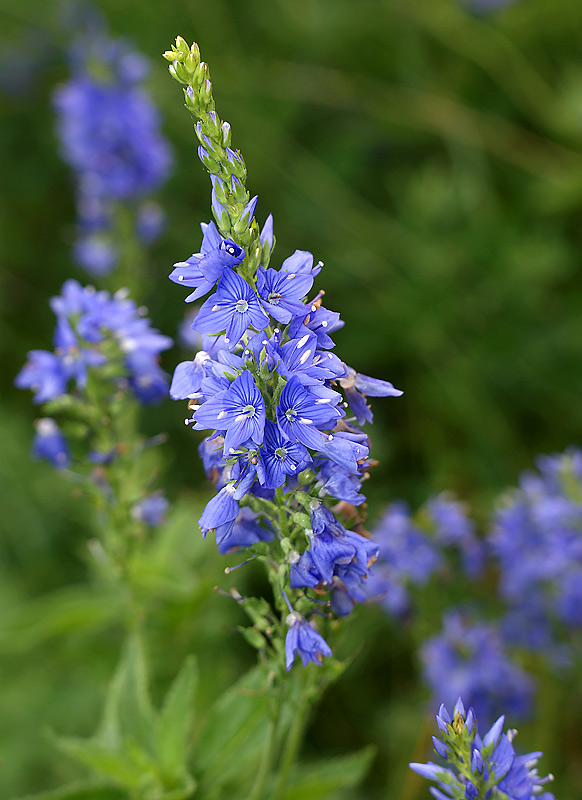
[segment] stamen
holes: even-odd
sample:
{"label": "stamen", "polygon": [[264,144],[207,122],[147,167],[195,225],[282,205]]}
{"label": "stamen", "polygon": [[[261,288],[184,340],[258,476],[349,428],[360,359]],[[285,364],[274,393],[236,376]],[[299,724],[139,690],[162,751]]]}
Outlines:
{"label": "stamen", "polygon": [[227,576],[231,572],[247,564],[255,558],[256,558],[258,554],[256,553],[241,563],[231,567],[227,567],[223,570]]}

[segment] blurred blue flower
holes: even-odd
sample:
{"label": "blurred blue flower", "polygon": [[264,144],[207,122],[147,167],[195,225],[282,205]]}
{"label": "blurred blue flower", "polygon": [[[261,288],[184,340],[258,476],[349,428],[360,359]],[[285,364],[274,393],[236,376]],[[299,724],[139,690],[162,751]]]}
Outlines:
{"label": "blurred blue flower", "polygon": [[54,352],[34,350],[29,353],[27,362],[16,378],[15,383],[18,388],[31,388],[35,393],[34,402],[42,403],[62,397],[73,386],[78,392],[84,389],[91,369],[108,368],[107,380],[114,389],[129,386],[141,402],[146,404],[157,402],[167,396],[167,375],[159,366],[159,353],[171,346],[172,340],[151,327],[149,320],[143,316],[144,310],[140,308],[122,291],[112,295],[104,291],[97,292],[93,287],[82,287],[77,281],[69,280],[63,286],[61,295],[51,299],[51,306],[57,317]]}
{"label": "blurred blue flower", "polygon": [[471,624],[465,621],[459,612],[449,612],[444,616],[442,632],[428,639],[421,648],[424,679],[431,689],[434,698],[443,699],[445,703],[452,703],[460,694],[471,704],[480,720],[489,723],[504,709],[517,718],[527,717],[531,710],[533,691],[533,680],[519,667],[511,661],[507,653],[498,628],[493,624],[479,622]]}
{"label": "blurred blue flower", "polygon": [[151,527],[158,527],[164,522],[167,509],[169,504],[167,498],[160,494],[154,494],[144,498],[134,505],[132,509],[132,517],[136,520],[142,522]]}
{"label": "blurred blue flower", "polygon": [[411,603],[409,591],[410,587],[425,585],[443,562],[435,542],[431,541],[427,534],[413,522],[409,507],[403,502],[390,504],[382,518],[373,531],[374,538],[379,548],[379,557],[368,583],[367,590],[370,597],[377,599],[390,614],[399,617],[408,613]]}
{"label": "blurred blue flower", "polygon": [[114,205],[121,202],[135,214],[135,231],[145,244],[151,243],[162,230],[163,218],[158,207],[143,201],[167,179],[171,164],[170,148],[161,133],[158,112],[149,95],[142,85],[148,71],[147,61],[123,41],[110,39],[103,28],[90,21],[78,36],[71,55],[71,78],[54,93],[54,104],[57,114],[57,130],[63,159],[74,171],[77,190],[78,228],[79,235],[73,255],[81,266],[93,275],[105,275],[115,267],[118,259],[117,247],[111,239],[116,235]]}
{"label": "blurred blue flower", "polygon": [[50,418],[41,418],[35,422],[36,433],[34,437],[32,450],[35,457],[41,459],[47,460],[55,466],[60,469],[66,468],[70,462],[70,451],[65,437],[55,421]]}
{"label": "blurred blue flower", "polygon": [[500,573],[500,592],[508,607],[505,629],[512,638],[533,649],[546,648],[561,660],[565,654],[564,647],[572,644],[568,632],[581,631],[582,625],[582,450],[570,449],[563,454],[538,458],[538,472],[523,474],[518,489],[507,493],[494,519],[489,542]]}

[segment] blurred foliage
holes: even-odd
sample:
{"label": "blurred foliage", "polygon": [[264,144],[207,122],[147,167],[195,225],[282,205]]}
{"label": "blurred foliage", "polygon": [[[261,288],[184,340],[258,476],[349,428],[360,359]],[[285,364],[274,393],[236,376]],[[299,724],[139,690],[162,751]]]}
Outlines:
{"label": "blurred foliage", "polygon": [[[175,152],[176,170],[161,198],[170,222],[142,276],[154,325],[174,336],[185,310],[178,290],[166,279],[172,263],[199,249],[199,220],[209,220],[209,190],[187,114],[159,56],[179,33],[198,42],[214,78],[216,101],[246,159],[251,191],[259,194],[259,218],[274,213],[277,242],[274,265],[296,248],[308,249],[327,264],[321,280],[329,307],[340,312],[347,325],[337,337],[339,355],[362,372],[391,380],[406,393],[401,400],[375,401],[374,454],[381,462],[368,486],[372,520],[389,498],[422,502],[430,492],[453,488],[482,513],[488,502],[541,452],[554,452],[578,442],[582,423],[582,226],[582,4],[577,0],[522,0],[481,16],[460,0],[211,0],[180,0],[162,5],[154,0],[97,0],[114,33],[129,37],[152,61],[151,86]],[[30,398],[10,385],[29,349],[49,346],[54,322],[47,301],[76,270],[70,257],[74,221],[71,176],[59,158],[50,96],[67,74],[66,51],[71,35],[58,2],[0,0],[0,156],[0,347],[4,373],[0,438],[1,559],[0,691],[0,796],[6,798],[78,779],[84,774],[54,751],[45,728],[69,736],[90,736],[121,649],[124,599],[95,579],[89,549],[91,523],[74,491],[46,466],[29,462],[32,415]],[[223,569],[212,544],[199,543],[194,520],[208,492],[191,433],[182,426],[183,409],[169,401],[143,418],[148,432],[167,431],[168,486],[178,504],[171,526],[153,546],[141,579],[152,604],[148,627],[157,707],[188,653],[197,653],[200,675],[202,711],[251,664],[252,655],[240,639],[223,627],[236,624],[237,612],[210,591]],[[347,634],[345,654],[365,648],[322,705],[309,735],[309,753],[332,757],[376,741],[381,750],[361,797],[421,798],[426,787],[406,770],[408,759],[422,760],[430,730],[423,727],[415,657],[405,632],[366,608]],[[520,745],[547,749],[546,765],[558,774],[557,796],[574,798],[581,783],[579,721],[556,677],[544,677],[538,718]],[[542,736],[549,718],[562,721],[560,736]],[[176,350],[164,356],[168,371],[183,356]],[[258,580],[252,570],[236,582]]]}

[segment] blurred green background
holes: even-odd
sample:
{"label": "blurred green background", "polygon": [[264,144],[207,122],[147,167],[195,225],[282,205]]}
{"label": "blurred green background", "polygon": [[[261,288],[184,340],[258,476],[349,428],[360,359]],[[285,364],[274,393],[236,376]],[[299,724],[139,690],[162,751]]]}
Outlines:
{"label": "blurred green background", "polygon": [[[170,221],[144,275],[144,291],[155,326],[174,336],[185,311],[180,293],[166,278],[172,264],[199,249],[199,221],[209,219],[209,185],[197,158],[191,122],[160,55],[178,34],[198,42],[212,73],[218,112],[233,125],[233,142],[246,156],[250,192],[259,194],[258,218],[274,213],[277,242],[273,266],[297,248],[309,250],[326,265],[319,281],[327,306],[340,312],[346,326],[336,337],[338,354],[359,371],[390,380],[405,392],[403,399],[374,402],[373,453],[381,462],[367,488],[372,522],[387,501],[400,497],[419,504],[429,493],[451,488],[474,505],[477,514],[541,452],[555,452],[580,441],[582,414],[582,4],[579,0],[521,0],[488,12],[454,0],[178,0],[97,0],[113,34],[127,36],[152,62],[150,85],[175,155],[175,172],[160,196]],[[4,619],[0,623],[0,798],[52,787],[71,769],[56,759],[42,726],[85,735],[91,730],[122,634],[95,602],[79,619],[35,631],[35,598],[87,581],[88,512],[52,470],[28,459],[34,413],[29,396],[11,387],[29,349],[50,346],[54,321],[47,302],[70,275],[85,280],[69,256],[75,218],[71,174],[58,156],[50,94],[68,75],[61,6],[46,0],[0,0],[0,265],[0,345],[3,368],[0,477],[0,590]],[[409,712],[416,661],[398,630],[367,609],[359,625],[370,642],[351,679],[335,690],[311,734],[314,749],[326,748],[325,730],[331,751],[386,738],[398,719],[402,741],[389,745],[367,792],[409,800],[428,793],[404,775],[420,722]],[[177,600],[157,589],[167,624],[159,623],[160,648],[171,657],[158,660],[158,681],[166,686],[183,655],[198,644],[210,674],[209,697],[252,662],[252,652],[221,629],[227,612],[203,592],[221,580],[221,563],[210,551],[194,547],[196,510],[178,515],[180,547],[193,549],[192,570]],[[172,500],[197,505],[208,492],[181,406],[167,402],[143,418],[148,431],[167,431],[168,485]],[[559,798],[579,797],[579,767]],[[164,355],[168,372],[183,355],[175,350]],[[352,711],[338,720],[336,701]],[[173,570],[172,555],[165,554],[164,569]],[[215,675],[222,654],[230,660]]]}

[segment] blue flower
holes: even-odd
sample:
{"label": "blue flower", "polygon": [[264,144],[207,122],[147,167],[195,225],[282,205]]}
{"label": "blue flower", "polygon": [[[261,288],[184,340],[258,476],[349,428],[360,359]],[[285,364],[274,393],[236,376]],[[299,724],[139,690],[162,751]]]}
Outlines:
{"label": "blue flower", "polygon": [[401,618],[410,611],[409,586],[424,586],[442,564],[442,557],[426,533],[413,522],[409,508],[404,502],[390,504],[382,518],[372,532],[380,550],[380,555],[368,585],[368,592],[371,597],[379,600],[388,613]]}
{"label": "blue flower", "polygon": [[335,345],[329,334],[334,332],[342,328],[344,324],[338,313],[329,311],[316,303],[312,303],[308,308],[307,314],[303,313],[292,320],[289,326],[289,336],[292,338],[300,338],[310,331],[316,334],[318,342],[318,347],[325,349],[332,349]]}
{"label": "blue flower", "polygon": [[261,267],[257,273],[257,291],[263,302],[263,306],[273,318],[284,324],[289,323],[294,316],[300,315],[303,311],[302,299],[310,290],[313,284],[313,278],[310,274],[289,272],[282,269],[279,273],[271,268],[266,269]]}
{"label": "blue flower", "polygon": [[317,337],[313,334],[306,334],[300,339],[292,339],[276,349],[280,357],[277,367],[278,373],[287,378],[291,378],[295,373],[303,385],[320,385],[323,381],[333,379],[337,377],[332,365],[327,357],[329,354],[316,350],[317,344]]}
{"label": "blue flower", "polygon": [[215,530],[216,543],[220,554],[224,554],[230,552],[234,549],[249,547],[260,541],[271,541],[274,536],[272,529],[268,529],[251,509],[247,507],[242,507],[232,526],[225,525]]}
{"label": "blue flower", "polygon": [[582,548],[580,544],[580,527],[582,523],[582,451],[573,448],[562,454],[538,459],[538,472],[521,476],[519,489],[506,493],[495,516],[488,540],[500,573],[500,592],[508,607],[507,627],[521,643],[534,649],[543,648],[554,661],[561,661],[571,647],[571,638],[563,635],[569,630],[578,631],[582,629],[582,594],[580,587],[582,572]]}
{"label": "blue flower", "polygon": [[136,225],[136,233],[138,237],[144,244],[149,245],[153,244],[163,231],[166,223],[166,217],[164,212],[160,205],[152,201],[146,201],[139,206],[137,214]]}
{"label": "blue flower", "polygon": [[77,185],[78,237],[73,254],[78,264],[94,275],[106,275],[120,261],[115,226],[116,204],[123,203],[134,216],[136,234],[146,243],[152,243],[161,229],[162,215],[142,200],[168,177],[171,164],[171,152],[161,133],[159,115],[149,95],[141,85],[147,73],[145,60],[120,41],[114,41],[91,30],[90,35],[80,37],[72,57],[72,78],[55,92],[54,103],[57,113],[57,129],[63,158],[74,170]]}
{"label": "blue flower", "polygon": [[421,650],[424,677],[431,689],[434,697],[443,698],[448,702],[460,695],[467,698],[481,720],[490,721],[503,709],[508,710],[514,716],[524,718],[530,713],[533,689],[532,679],[519,667],[510,660],[502,641],[499,630],[493,624],[477,623],[471,625],[465,622],[459,613],[450,613],[445,616],[443,632],[432,637],[425,642]]}
{"label": "blue flower", "polygon": [[169,504],[167,498],[160,494],[155,494],[146,497],[141,500],[132,507],[132,517],[136,520],[142,522],[151,527],[158,527],[164,522],[167,509]]}
{"label": "blue flower", "polygon": [[297,475],[311,462],[311,458],[305,447],[299,443],[290,442],[281,432],[277,426],[268,419],[265,424],[264,439],[264,450],[262,456],[265,468],[265,476],[263,484],[266,488],[272,489],[283,485],[288,475]]}
{"label": "blue flower", "polygon": [[517,731],[503,732],[505,717],[500,716],[482,739],[479,733],[473,707],[467,713],[459,696],[452,717],[442,703],[436,718],[440,737],[433,737],[436,753],[447,762],[446,768],[432,762],[408,764],[416,773],[436,783],[439,788],[431,787],[431,794],[438,800],[448,800],[456,798],[491,800],[501,795],[509,800],[556,800],[551,792],[540,793],[553,776],[541,778],[537,772],[537,762],[542,753],[536,752],[517,757],[512,743]]}
{"label": "blue flower", "polygon": [[233,239],[222,239],[213,221],[203,227],[203,239],[200,253],[196,253],[184,262],[178,262],[169,277],[174,282],[189,287],[196,287],[194,291],[186,298],[185,302],[190,302],[203,296],[211,290],[220,278],[226,268],[233,268],[244,260],[246,253]]}
{"label": "blue flower", "polygon": [[[77,59],[74,65],[75,74],[69,82],[58,89],[55,95],[55,104],[58,114],[58,132],[61,142],[63,158],[78,172],[91,178],[91,192],[99,195],[119,199],[142,195],[155,189],[167,177],[171,161],[169,147],[161,135],[158,113],[147,93],[134,80],[128,81],[114,52],[98,44],[92,48],[86,40],[84,50],[85,60]],[[96,57],[110,71],[111,79],[99,80],[91,69],[91,60]]]}
{"label": "blue flower", "polygon": [[258,445],[263,441],[265,422],[265,403],[250,371],[244,370],[229,387],[208,400],[194,412],[195,429],[216,429],[224,432],[224,453],[228,454],[234,451],[239,445],[249,440]]}
{"label": "blue flower", "polygon": [[240,509],[239,504],[235,498],[235,488],[233,484],[229,483],[220,490],[207,504],[199,520],[199,526],[202,532],[204,539],[209,531],[220,530],[220,539],[223,540],[229,535],[233,528]]}
{"label": "blue flower", "polygon": [[54,337],[56,352],[30,351],[28,361],[17,377],[15,383],[20,388],[31,388],[35,393],[35,402],[42,403],[58,398],[66,393],[71,381],[79,391],[85,390],[90,370],[105,368],[113,345],[118,350],[119,364],[114,361],[116,374],[109,371],[107,378],[113,389],[130,387],[138,399],[144,403],[157,402],[167,395],[167,376],[158,363],[160,352],[171,346],[172,340],[151,327],[150,321],[143,316],[143,311],[121,291],[112,296],[106,291],[96,292],[93,287],[82,287],[77,281],[69,280],[64,284],[61,295],[51,299],[51,306],[58,318]]}
{"label": "blue flower", "polygon": [[268,318],[261,306],[257,295],[245,280],[232,270],[228,269],[223,272],[218,284],[217,292],[205,301],[193,322],[192,327],[201,333],[214,334],[225,331],[225,340],[231,350],[235,348],[248,328],[252,325],[255,329],[262,330],[268,325]]}
{"label": "blue flower", "polygon": [[200,351],[192,361],[187,361],[179,363],[175,369],[170,388],[169,393],[173,400],[177,400],[194,397],[199,393],[203,379],[206,377],[206,371],[202,365],[209,356],[204,351]]}
{"label": "blue flower", "polygon": [[33,443],[33,455],[37,458],[47,460],[59,469],[66,468],[70,462],[70,453],[67,441],[57,424],[52,418],[41,418],[35,422],[36,431]]}
{"label": "blue flower", "polygon": [[332,651],[321,635],[300,615],[296,612],[291,612],[286,619],[289,629],[286,636],[285,645],[286,667],[289,672],[298,653],[305,668],[310,661],[320,666],[323,656],[331,657]]}
{"label": "blue flower", "polygon": [[475,525],[468,516],[462,503],[455,500],[447,494],[442,494],[427,500],[426,509],[434,525],[434,531],[437,541],[444,546],[452,546],[458,549],[461,553],[463,569],[468,576],[472,578],[480,574],[483,568],[486,554],[484,545],[477,537],[475,533]]}
{"label": "blue flower", "polygon": [[345,393],[346,398],[360,425],[367,421],[372,423],[373,419],[372,412],[366,402],[365,396],[400,396],[404,393],[397,389],[389,382],[363,375],[348,367],[347,376],[340,379],[340,384]]}
{"label": "blue flower", "polygon": [[285,385],[282,391],[276,411],[278,425],[285,436],[293,442],[300,442],[306,446],[318,450],[322,449],[324,442],[320,428],[326,429],[332,427],[336,419],[342,416],[342,412],[325,397],[319,397],[305,388],[297,377],[293,376]]}
{"label": "blue flower", "polygon": [[24,389],[28,388],[33,390],[35,403],[39,404],[47,402],[65,394],[68,380],[68,373],[61,358],[55,354],[41,350],[34,350],[29,352],[28,361],[16,377],[15,384],[18,388]]}
{"label": "blue flower", "polygon": [[91,275],[99,277],[109,274],[117,266],[119,259],[119,253],[109,234],[103,231],[82,233],[75,243],[73,254],[74,260]]}
{"label": "blue flower", "polygon": [[348,613],[353,606],[353,601],[360,601],[365,598],[360,589],[362,581],[367,577],[369,567],[378,555],[378,548],[374,543],[359,534],[346,530],[322,503],[314,503],[311,513],[312,530],[309,535],[310,546],[300,557],[294,556],[290,559],[290,584],[292,588],[307,587],[315,587],[321,584],[334,585],[335,605],[342,608],[341,614]]}

